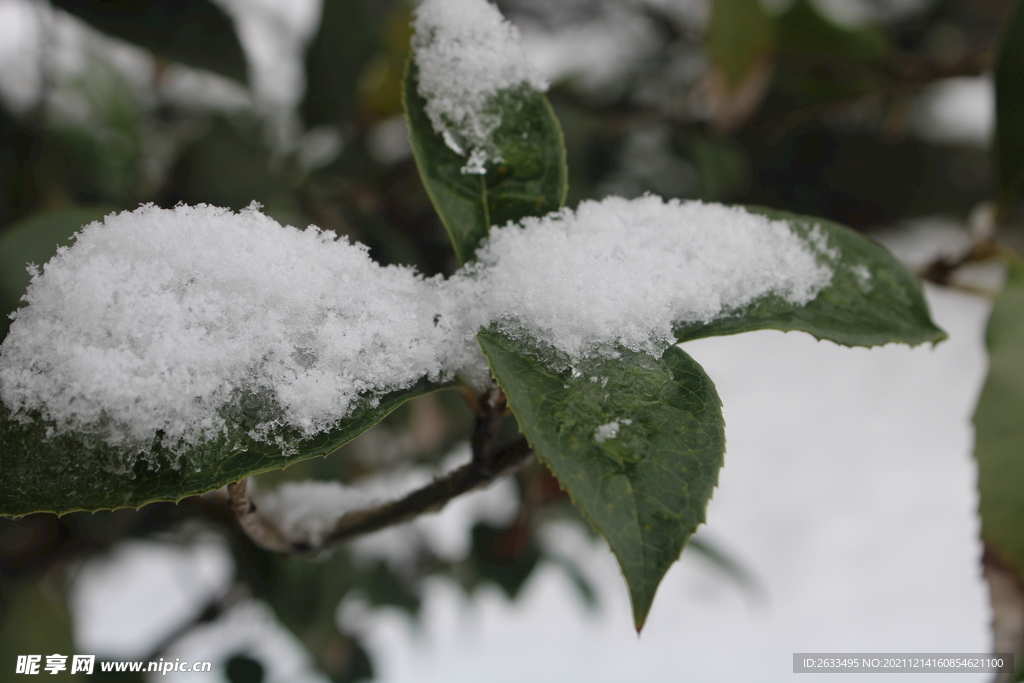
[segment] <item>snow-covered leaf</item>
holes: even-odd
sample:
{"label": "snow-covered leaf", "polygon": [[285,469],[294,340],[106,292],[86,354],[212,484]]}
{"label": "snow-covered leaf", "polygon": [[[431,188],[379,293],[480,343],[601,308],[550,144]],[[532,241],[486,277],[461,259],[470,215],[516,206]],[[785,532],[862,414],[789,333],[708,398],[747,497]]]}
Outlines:
{"label": "snow-covered leaf", "polygon": [[693,359],[677,347],[670,347],[660,359],[646,353],[621,350],[615,358],[597,356],[574,367],[552,369],[558,355],[521,336],[517,339],[493,330],[484,330],[477,337],[521,427],[533,447],[595,528],[606,538],[618,560],[629,587],[637,630],[642,627],[661,579],[704,517],[723,459],[725,441],[720,399],[710,379]]}
{"label": "snow-covered leaf", "polygon": [[10,408],[0,405],[0,516],[20,516],[36,512],[66,513],[78,510],[97,510],[137,507],[154,501],[174,501],[209,491],[257,473],[277,469],[314,456],[327,456],[366,430],[410,398],[441,388],[441,384],[422,381],[413,387],[384,396],[376,403],[356,410],[332,430],[303,440],[297,430],[283,429],[273,435],[282,438],[280,442],[253,439],[249,433],[260,416],[245,416],[245,406],[240,406],[221,437],[197,444],[183,453],[169,453],[160,447],[159,436],[145,459],[136,459],[129,469],[123,469],[125,451],[95,439],[85,439],[73,433],[52,433],[52,424],[39,420],[27,424],[12,418]]}
{"label": "snow-covered leaf", "polygon": [[438,323],[442,306],[437,282],[424,280],[411,269],[376,265],[363,248],[320,231],[283,227],[254,208],[237,213],[204,205],[167,210],[146,206],[89,224],[35,275],[0,350],[0,514],[19,515],[39,510],[103,509],[178,498],[215,488],[246,475],[335,450],[412,396],[444,385],[454,375],[445,353],[452,334]]}
{"label": "snow-covered leaf", "polygon": [[806,239],[821,240],[814,237],[815,231],[827,241],[826,256],[833,270],[832,281],[806,304],[787,301],[775,295],[762,296],[729,315],[706,322],[685,323],[675,326],[676,336],[682,341],[762,329],[797,330],[847,346],[873,346],[896,342],[913,345],[941,341],[947,335],[932,322],[918,280],[884,248],[844,226],[825,220],[771,209],[751,208],[749,210],[789,224],[794,233]]}
{"label": "snow-covered leaf", "polygon": [[471,260],[476,249],[492,225],[500,225],[529,216],[539,216],[561,208],[567,192],[567,170],[562,132],[556,116],[543,93],[524,85],[499,92],[490,104],[501,122],[490,135],[496,157],[483,163],[485,173],[463,172],[471,162],[469,149],[463,154],[457,153],[433,127],[425,109],[426,102],[417,89],[418,66],[410,60],[405,81],[404,102],[412,147],[422,180],[447,230],[461,263]]}

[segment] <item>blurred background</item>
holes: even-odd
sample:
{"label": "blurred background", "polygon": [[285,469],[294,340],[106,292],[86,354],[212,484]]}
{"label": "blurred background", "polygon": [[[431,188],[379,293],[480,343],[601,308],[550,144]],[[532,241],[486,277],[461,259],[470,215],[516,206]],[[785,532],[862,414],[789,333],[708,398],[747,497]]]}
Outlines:
{"label": "blurred background", "polygon": [[[498,7],[520,28],[528,55],[552,84],[549,96],[564,129],[570,173],[569,205],[611,194],[759,204],[828,218],[869,233],[930,279],[929,301],[951,340],[934,349],[850,350],[768,331],[686,346],[715,380],[725,402],[730,452],[708,521],[666,579],[641,641],[631,632],[624,587],[611,557],[539,463],[424,520],[369,536],[320,559],[286,558],[260,551],[236,528],[221,494],[115,512],[0,520],[0,665],[9,676],[16,654],[85,653],[104,659],[210,659],[212,674],[178,674],[186,681],[391,681],[650,680],[789,680],[793,651],[988,651],[990,617],[980,571],[969,416],[985,369],[982,329],[999,270],[967,268],[951,280],[937,263],[960,256],[991,223],[994,52],[1012,0],[501,0]],[[149,202],[162,206],[203,203],[240,209],[255,201],[282,224],[318,226],[363,243],[381,263],[411,264],[427,275],[451,273],[459,266],[420,182],[408,143],[400,95],[414,3],[398,0],[0,0],[0,309],[14,311],[28,281],[25,263],[43,264],[84,223]],[[356,482],[385,497],[467,460],[472,414],[455,392],[417,398],[338,453],[255,478],[258,490],[301,478]]]}

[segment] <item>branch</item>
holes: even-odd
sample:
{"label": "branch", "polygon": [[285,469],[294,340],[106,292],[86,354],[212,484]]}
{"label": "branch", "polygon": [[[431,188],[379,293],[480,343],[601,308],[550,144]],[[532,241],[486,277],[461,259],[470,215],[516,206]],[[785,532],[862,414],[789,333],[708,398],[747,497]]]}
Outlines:
{"label": "branch", "polygon": [[441,510],[447,502],[462,494],[488,485],[497,479],[513,472],[525,465],[534,454],[524,438],[494,454],[491,465],[487,466],[474,460],[399,500],[366,510],[358,511],[347,514],[339,520],[334,529],[324,540],[324,546],[339,543],[355,536],[384,528],[391,525],[408,521],[425,512],[435,512]]}
{"label": "branch", "polygon": [[253,542],[267,550],[288,553],[316,553],[357,536],[411,520],[423,513],[439,511],[451,500],[465,493],[488,485],[497,479],[518,470],[529,461],[534,454],[524,437],[498,450],[497,445],[497,432],[507,412],[505,395],[497,386],[480,398],[480,407],[472,440],[473,457],[470,462],[434,480],[429,484],[397,500],[371,508],[349,512],[340,518],[321,543],[315,546],[304,540],[291,539],[258,513],[256,506],[248,499],[246,480],[228,485],[231,506],[241,527]]}

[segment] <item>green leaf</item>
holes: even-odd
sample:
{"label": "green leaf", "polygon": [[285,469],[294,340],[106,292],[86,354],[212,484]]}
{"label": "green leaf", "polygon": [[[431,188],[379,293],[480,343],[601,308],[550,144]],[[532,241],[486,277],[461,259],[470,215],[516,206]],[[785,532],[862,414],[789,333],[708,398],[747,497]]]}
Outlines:
{"label": "green leaf", "polygon": [[132,43],[150,51],[162,58],[220,74],[244,84],[248,82],[246,57],[235,32],[233,20],[216,4],[207,0],[50,0],[54,6],[74,15],[99,31]]}
{"label": "green leaf", "polygon": [[[553,370],[542,349],[493,330],[480,331],[478,339],[521,427],[538,456],[546,463],[586,517],[609,542],[629,586],[636,628],[642,628],[658,585],[704,517],[723,460],[725,441],[720,399],[710,379],[692,358],[676,347],[669,348],[661,358],[623,350],[617,359],[592,358],[575,369]],[[603,439],[598,427],[606,427],[618,421],[618,434]]]}
{"label": "green leaf", "polygon": [[125,454],[105,444],[66,434],[47,435],[49,425],[40,420],[26,425],[12,418],[9,408],[0,406],[0,516],[20,516],[34,512],[55,512],[59,514],[80,510],[92,511],[140,506],[154,501],[176,501],[211,490],[260,472],[278,469],[307,458],[328,455],[378,422],[408,399],[447,386],[423,381],[408,389],[384,395],[374,406],[368,403],[333,430],[298,443],[298,434],[284,430],[279,433],[288,447],[254,440],[248,433],[260,419],[258,411],[265,409],[258,401],[241,400],[223,415],[228,422],[227,433],[218,439],[199,445],[182,455],[176,464],[157,441],[148,459],[126,462]]}
{"label": "green leaf", "polygon": [[995,140],[995,150],[997,158],[999,182],[999,198],[1004,205],[1019,198],[1024,191],[1024,3],[1016,2],[1011,16],[1005,28],[995,70],[996,123]]}
{"label": "green leaf", "polygon": [[59,246],[68,246],[72,235],[84,225],[102,218],[115,209],[105,206],[93,206],[46,210],[36,213],[9,227],[0,236],[0,324],[0,340],[6,336],[10,322],[7,315],[16,309],[29,284],[30,278],[26,266],[30,263],[41,266],[55,255]]}
{"label": "green leaf", "polygon": [[774,296],[759,299],[731,316],[706,323],[689,323],[678,326],[675,331],[679,341],[765,329],[789,331],[797,330],[847,346],[873,346],[896,342],[913,345],[941,341],[947,335],[932,322],[918,280],[883,247],[845,227],[829,221],[775,210],[754,207],[747,209],[776,220],[786,220],[796,234],[807,239],[817,225],[827,238],[829,247],[838,251],[838,257],[831,263],[834,273],[831,283],[804,307]]}
{"label": "green leaf", "polygon": [[66,669],[58,680],[88,680],[86,676],[70,676],[71,664],[71,655],[75,653],[71,620],[63,601],[54,590],[43,581],[7,581],[0,596],[0,604],[3,608],[0,614],[0,671],[11,680],[22,677],[15,675],[18,655],[42,655],[38,668],[38,674],[49,677],[49,672],[45,671],[46,655],[57,653],[67,655]]}
{"label": "green leaf", "polygon": [[987,330],[987,344],[989,355],[989,370],[974,417],[976,434],[975,455],[979,467],[980,513],[986,552],[994,554],[1001,564],[1014,570],[1018,579],[1024,579],[1024,445],[1024,262],[1012,256],[1004,289],[994,304]]}
{"label": "green leaf", "polygon": [[823,59],[869,61],[883,57],[887,49],[885,37],[876,27],[866,25],[855,28],[839,26],[827,18],[808,0],[796,0],[778,19],[778,42],[780,49],[790,54]]}
{"label": "green leaf", "polygon": [[411,59],[406,70],[404,102],[411,144],[420,174],[427,191],[448,232],[460,262],[471,260],[478,245],[486,237],[491,226],[549,213],[562,207],[567,191],[567,171],[564,142],[560,125],[547,99],[543,94],[525,86],[500,92],[492,103],[501,114],[501,124],[491,136],[503,163],[488,162],[486,175],[461,173],[468,159],[452,150],[434,130],[424,109],[425,101],[417,91],[417,67]]}
{"label": "green leaf", "polygon": [[776,72],[775,89],[784,94],[791,107],[796,107],[861,96],[887,84],[891,79],[882,63],[889,49],[885,36],[878,28],[869,25],[853,28],[839,26],[827,18],[808,0],[796,0],[777,20],[777,46],[779,57],[779,68]]}
{"label": "green leaf", "polygon": [[476,579],[490,581],[498,585],[510,599],[515,599],[541,559],[541,552],[530,533],[529,526],[519,521],[507,526],[495,526],[485,522],[479,522],[471,529],[471,552],[467,562],[475,568],[477,574]]}
{"label": "green leaf", "polygon": [[306,90],[299,109],[306,128],[312,128],[321,125],[336,125],[351,120],[358,103],[357,84],[366,64],[377,48],[379,29],[367,3],[346,0],[325,0],[322,5],[319,29],[306,50],[305,60]]}
{"label": "green leaf", "polygon": [[774,39],[774,23],[772,17],[765,11],[760,0],[716,0],[711,6],[711,12],[706,33],[705,51],[711,64],[720,69],[730,88],[735,88],[742,82],[757,60],[767,57],[773,51]]}

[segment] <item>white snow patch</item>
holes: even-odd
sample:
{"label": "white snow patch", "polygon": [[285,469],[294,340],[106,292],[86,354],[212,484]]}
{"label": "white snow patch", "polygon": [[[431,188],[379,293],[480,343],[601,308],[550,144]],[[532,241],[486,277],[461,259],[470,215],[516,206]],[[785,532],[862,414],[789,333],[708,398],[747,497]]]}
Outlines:
{"label": "white snow patch", "polygon": [[941,144],[961,144],[984,148],[991,144],[995,123],[995,89],[991,75],[972,77],[956,77],[935,82],[924,90],[914,108],[911,121],[914,132],[928,141]]}
{"label": "white snow patch", "polygon": [[870,292],[873,287],[873,284],[871,280],[872,276],[870,270],[866,264],[858,264],[850,267],[850,270],[857,280],[858,284],[862,291],[866,293]]}
{"label": "white snow patch", "polygon": [[831,281],[832,269],[823,262],[837,255],[821,230],[812,231],[810,244],[793,233],[787,223],[752,214],[740,208],[646,196],[631,200],[615,197],[581,203],[575,211],[568,209],[491,230],[490,236],[466,271],[479,282],[484,294],[477,303],[482,325],[496,320],[514,335],[518,326],[525,326],[530,335],[557,348],[575,362],[603,346],[618,345],[659,356],[674,340],[673,323],[714,320],[772,293],[799,305],[808,303]]}
{"label": "white snow patch", "polygon": [[784,223],[735,208],[646,196],[632,201],[614,197],[494,229],[473,263],[449,280],[423,278],[409,268],[377,266],[362,247],[317,230],[282,227],[253,206],[238,213],[203,205],[165,210],[149,205],[88,225],[35,276],[0,351],[0,398],[21,420],[36,412],[57,429],[100,439],[129,455],[148,452],[157,433],[166,447],[179,453],[242,420],[256,439],[275,440],[284,426],[304,437],[329,429],[360,408],[425,377],[437,381],[459,373],[481,383],[488,375],[474,333],[488,324],[555,350],[558,364],[572,367],[595,353],[614,357],[617,346],[658,356],[674,342],[674,323],[714,320],[769,294],[804,305],[831,281],[833,251],[820,231],[803,240]]}
{"label": "white snow patch", "polygon": [[426,101],[425,109],[434,129],[454,151],[470,157],[462,173],[484,174],[487,160],[500,161],[490,136],[502,122],[494,98],[502,91],[524,86],[539,91],[546,91],[547,84],[527,60],[518,29],[504,19],[496,7],[485,0],[424,0],[416,10],[413,44],[416,65],[418,69],[418,91]]}
{"label": "white snow patch", "polygon": [[274,523],[288,538],[306,541],[315,546],[319,545],[334,526],[346,513],[365,508],[377,501],[361,489],[345,486],[335,481],[311,481],[287,482],[260,497],[257,505],[259,512]]}
{"label": "white snow patch", "polygon": [[610,439],[616,439],[622,426],[627,426],[633,423],[631,419],[622,419],[609,422],[598,426],[594,432],[594,440],[598,443],[602,443]]}

